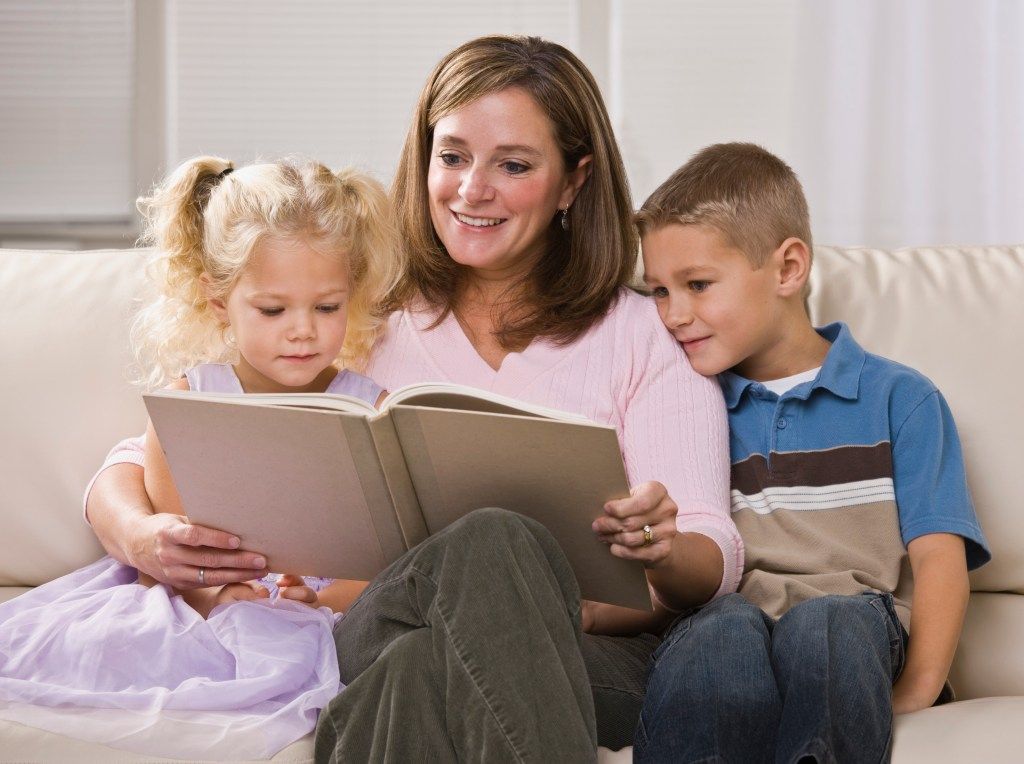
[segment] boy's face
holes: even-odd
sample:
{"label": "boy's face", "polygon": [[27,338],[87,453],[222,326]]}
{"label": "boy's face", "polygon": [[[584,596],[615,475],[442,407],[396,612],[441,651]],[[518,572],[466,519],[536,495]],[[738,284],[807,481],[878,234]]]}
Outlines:
{"label": "boy's face", "polygon": [[741,250],[732,246],[718,230],[710,226],[667,224],[642,236],[644,280],[652,292],[662,321],[687,354],[693,368],[702,375],[711,376],[731,368],[744,377],[757,379],[756,374],[778,340],[773,331],[778,322],[777,273],[768,264],[755,270]]}

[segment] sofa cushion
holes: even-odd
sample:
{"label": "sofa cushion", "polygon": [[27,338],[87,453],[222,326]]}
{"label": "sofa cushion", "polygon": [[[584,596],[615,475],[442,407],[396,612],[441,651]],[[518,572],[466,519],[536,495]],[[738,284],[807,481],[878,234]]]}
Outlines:
{"label": "sofa cushion", "polygon": [[[55,764],[69,762],[80,764],[102,764],[138,762],[149,764],[180,764],[180,758],[154,758],[84,741],[6,721],[0,721],[0,762],[51,762]],[[285,764],[310,764],[313,760],[313,734],[311,733],[277,753],[270,761]],[[168,753],[172,753],[173,743],[168,744]],[[197,760],[192,760],[194,764],[203,764]]]}
{"label": "sofa cushion", "polygon": [[962,633],[950,676],[950,680],[960,700],[997,695],[1024,695],[1024,651],[1020,648],[1024,633],[1024,597],[1014,594],[974,592],[971,597]]}
{"label": "sofa cushion", "polygon": [[989,764],[1019,762],[1024,745],[1024,731],[1020,723],[1024,716],[1024,697],[998,697],[959,702],[931,708],[896,718],[892,764],[926,762],[930,764],[962,764],[966,762],[985,762]]}
{"label": "sofa cushion", "polygon": [[0,482],[4,491],[4,533],[0,535],[0,585],[37,585],[97,559],[103,552],[89,528],[81,520],[81,497],[88,480],[117,438],[142,431],[145,419],[139,391],[126,381],[129,314],[144,276],[145,251],[48,252],[4,250],[0,254],[0,345],[4,354],[4,374],[0,376],[0,414],[4,435],[0,440]]}
{"label": "sofa cushion", "polygon": [[[1024,742],[1019,720],[1024,717],[1024,697],[990,698],[949,704],[896,718],[892,763],[903,764],[926,761],[930,764],[958,764],[969,761],[1006,762],[1019,761]],[[64,762],[73,761],[83,764],[106,764],[110,762],[163,764],[181,760],[138,756],[104,746],[84,742],[6,722],[0,722],[0,739],[3,743],[0,761]],[[292,764],[305,764],[312,761],[312,735],[308,735],[275,755],[270,761]],[[599,764],[628,764],[632,760],[631,747],[615,752],[601,748],[598,757]]]}

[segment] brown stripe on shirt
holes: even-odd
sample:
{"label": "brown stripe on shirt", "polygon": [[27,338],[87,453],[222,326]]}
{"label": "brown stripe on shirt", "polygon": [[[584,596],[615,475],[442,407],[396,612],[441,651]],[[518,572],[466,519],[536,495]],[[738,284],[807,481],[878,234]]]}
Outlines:
{"label": "brown stripe on shirt", "polygon": [[884,441],[870,446],[846,446],[825,450],[772,453],[770,464],[762,454],[755,454],[731,466],[731,488],[747,495],[757,494],[765,487],[808,486],[822,486],[893,477],[891,447],[889,442]]}

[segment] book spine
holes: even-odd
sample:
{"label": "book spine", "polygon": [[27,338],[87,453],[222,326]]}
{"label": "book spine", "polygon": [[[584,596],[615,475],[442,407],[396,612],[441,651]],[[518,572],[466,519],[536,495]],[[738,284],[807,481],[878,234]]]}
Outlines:
{"label": "book spine", "polygon": [[429,535],[401,445],[390,412],[371,420],[369,429],[389,493],[394,512],[406,549],[410,549],[425,540]]}

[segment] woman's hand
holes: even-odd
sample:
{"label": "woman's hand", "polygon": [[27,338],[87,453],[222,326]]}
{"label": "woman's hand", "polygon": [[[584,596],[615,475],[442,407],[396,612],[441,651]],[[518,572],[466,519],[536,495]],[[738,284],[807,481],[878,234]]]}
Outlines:
{"label": "woman's hand", "polygon": [[623,558],[640,560],[649,568],[656,567],[667,560],[672,550],[674,538],[677,534],[676,519],[678,508],[667,492],[665,486],[659,482],[652,481],[633,487],[630,497],[607,502],[604,508],[606,514],[594,521],[592,527],[600,540],[608,544],[613,555]]}
{"label": "woman's hand", "polygon": [[314,607],[320,607],[318,595],[314,590],[305,584],[304,579],[300,576],[289,574],[283,574],[277,582],[278,589],[280,598],[296,601]]}
{"label": "woman's hand", "polygon": [[242,582],[261,577],[267,573],[265,558],[258,553],[238,550],[239,538],[228,533],[189,523],[186,517],[167,513],[157,513],[140,517],[134,526],[128,553],[128,562],[139,571],[180,591]]}
{"label": "woman's hand", "polygon": [[721,550],[716,542],[706,535],[696,532],[678,533],[676,522],[678,507],[661,483],[652,481],[634,487],[629,498],[607,502],[604,515],[593,522],[592,527],[599,539],[608,544],[613,555],[623,558],[641,560],[647,570],[647,578],[661,604],[678,612],[710,601],[722,580],[724,563]]}

